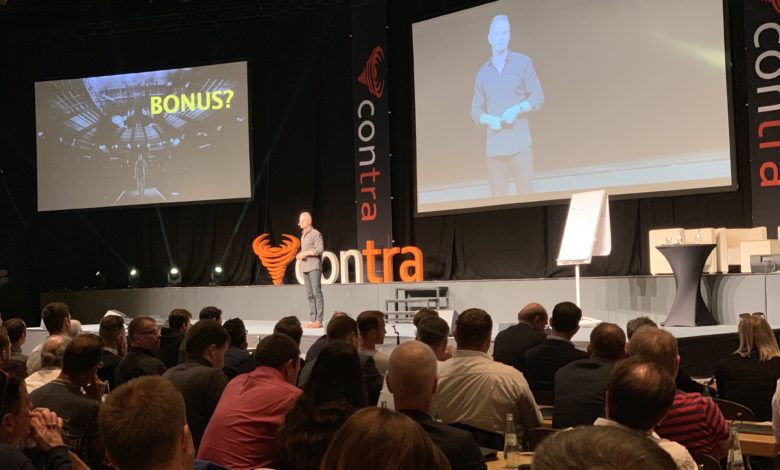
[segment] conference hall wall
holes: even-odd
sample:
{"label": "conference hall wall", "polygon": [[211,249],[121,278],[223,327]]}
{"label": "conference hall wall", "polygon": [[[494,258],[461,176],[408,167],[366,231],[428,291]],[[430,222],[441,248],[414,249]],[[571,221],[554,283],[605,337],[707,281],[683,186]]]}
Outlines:
{"label": "conference hall wall", "polygon": [[[335,2],[309,11],[276,17],[218,14],[204,21],[192,21],[199,5],[138,2],[131,7],[76,9],[64,6],[0,8],[0,57],[5,69],[1,91],[4,112],[0,113],[0,184],[0,269],[8,269],[8,285],[0,290],[0,311],[37,319],[39,291],[58,290],[125,286],[130,264],[141,270],[141,287],[163,287],[171,261],[182,270],[184,285],[208,285],[213,264],[222,261],[227,285],[267,284],[271,281],[251,250],[252,238],[268,231],[278,240],[283,233],[297,233],[297,212],[311,210],[331,252],[355,247],[353,144],[352,134],[350,2]],[[249,78],[253,198],[251,202],[68,211],[36,213],[36,147],[33,82],[200,65],[246,59]],[[554,265],[567,208],[562,205],[536,206],[493,211],[415,218],[413,88],[410,27],[414,20],[481,3],[424,0],[417,2],[388,2],[388,46],[394,236],[396,245],[415,245],[423,248],[426,280],[487,279],[570,276],[572,271]],[[612,201],[613,253],[585,268],[584,275],[631,275],[648,273],[646,230],[658,226],[744,226],[750,223],[747,161],[738,159],[739,191],[703,195]],[[729,4],[731,51],[742,51],[741,13],[736,1]],[[734,102],[744,102],[744,58],[734,56]],[[738,155],[745,156],[745,118],[737,112],[735,119]],[[148,16],[150,21],[110,21],[123,15]],[[105,272],[105,281],[95,281],[95,271]],[[290,271],[285,282],[295,282]]]}

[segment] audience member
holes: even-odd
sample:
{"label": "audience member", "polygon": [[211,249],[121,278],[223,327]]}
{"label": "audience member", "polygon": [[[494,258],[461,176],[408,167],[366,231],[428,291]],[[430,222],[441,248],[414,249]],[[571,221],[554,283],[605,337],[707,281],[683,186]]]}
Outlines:
{"label": "audience member", "polygon": [[254,353],[256,368],[248,374],[241,374],[229,382],[205,431],[198,453],[198,458],[236,470],[246,470],[269,466],[279,458],[276,435],[285,415],[302,392],[295,384],[299,369],[299,350],[293,339],[281,334],[272,334],[260,341]]}
{"label": "audience member", "polygon": [[216,307],[212,306],[208,306],[201,309],[199,313],[199,320],[205,320],[210,319],[215,321],[221,325],[222,323],[222,310]]}
{"label": "audience member", "polygon": [[376,349],[376,346],[384,343],[386,333],[384,313],[374,310],[369,310],[363,312],[358,315],[357,322],[360,338],[359,354],[363,356],[368,356],[372,357],[380,374],[384,376],[387,370],[389,358],[387,354]]}
{"label": "audience member", "polygon": [[556,433],[543,441],[535,450],[533,462],[533,470],[577,470],[588,469],[611,470],[625,470],[629,461],[631,467],[644,470],[674,470],[678,467],[671,456],[642,433],[620,427],[598,426],[581,426],[576,428]]}
{"label": "audience member", "polygon": [[282,425],[279,430],[279,445],[283,459],[282,466],[285,470],[298,470],[319,469],[322,458],[336,432],[354,411],[367,405],[367,400],[360,361],[357,351],[352,345],[341,341],[335,341],[324,348],[317,358],[316,364],[302,394],[288,412]]}
{"label": "audience member", "polygon": [[11,342],[6,330],[4,326],[0,325],[0,369],[6,369],[11,357]]}
{"label": "audience member", "polygon": [[[712,400],[697,393],[687,393],[676,389],[672,404],[662,421],[655,427],[655,431],[662,437],[682,444],[691,452],[711,455],[719,459],[727,454],[729,444],[729,428],[718,407]],[[645,325],[635,332],[628,344],[628,353],[630,357],[637,356],[653,363],[674,377],[679,367],[679,358],[676,339],[667,331]]]}
{"label": "audience member", "polygon": [[254,360],[248,351],[247,332],[244,322],[239,317],[227,320],[223,325],[230,338],[230,345],[225,360],[223,371],[229,380],[240,374],[251,372],[254,368]]}
{"label": "audience member", "polygon": [[[429,346],[419,341],[408,341],[395,348],[390,357],[388,373],[386,378],[389,389],[393,395],[396,409],[411,418],[422,427],[447,458],[452,469],[477,470],[486,468],[482,454],[471,433],[433,420],[431,416],[433,395],[436,391],[438,383],[437,374],[437,358]],[[425,318],[421,323],[430,321],[438,318]]]}
{"label": "audience member", "polygon": [[27,391],[29,394],[58,377],[62,369],[63,358],[66,349],[71,341],[70,337],[61,335],[50,336],[45,340],[40,354],[42,366],[40,370],[29,375],[25,380]]}
{"label": "audience member", "polygon": [[36,468],[31,460],[21,450],[27,443],[27,439],[32,438],[35,442],[38,450],[43,453],[45,468],[49,470],[69,470],[73,468],[68,452],[61,435],[62,421],[56,414],[45,408],[38,408],[31,410],[31,404],[23,381],[4,373],[0,372],[0,461],[4,469],[15,470],[32,470]]}
{"label": "audience member", "polygon": [[65,350],[62,371],[57,378],[35,390],[30,396],[33,406],[48,408],[62,417],[64,423],[62,432],[64,444],[93,469],[102,469],[104,450],[97,419],[100,401],[104,392],[103,385],[97,375],[102,357],[103,341],[99,336],[92,334],[81,334],[72,340]]}
{"label": "audience member", "polygon": [[546,337],[545,332],[548,322],[548,314],[545,308],[537,303],[528,303],[518,314],[518,323],[498,333],[494,342],[493,356],[495,360],[511,366],[522,372],[524,371],[524,355],[526,351],[542,343]]}
{"label": "audience member", "polygon": [[165,364],[152,353],[159,348],[160,332],[154,319],[148,316],[140,316],[133,319],[128,326],[128,336],[130,343],[129,351],[116,366],[114,382],[115,387],[120,385],[134,378],[147,375],[162,375],[166,369]]}
{"label": "audience member", "polygon": [[592,424],[596,418],[605,416],[605,392],[610,373],[615,363],[625,357],[626,338],[624,332],[618,325],[610,323],[601,323],[592,330],[588,347],[589,358],[574,361],[560,368],[555,375],[554,390],[553,427],[559,429]]}
{"label": "audience member", "polygon": [[124,320],[121,316],[113,315],[106,315],[101,320],[99,326],[99,334],[104,342],[102,361],[103,365],[98,371],[98,377],[104,382],[113,383],[115,374],[116,367],[121,360],[127,353],[127,345],[126,332]]}
{"label": "audience member", "polygon": [[774,435],[777,442],[780,442],[780,378],[776,383],[776,389],[772,399],[771,408],[772,406],[772,426]]}
{"label": "audience member", "polygon": [[186,420],[184,400],[170,382],[158,376],[147,376],[132,380],[117,389],[107,397],[99,412],[99,423],[104,442],[108,459],[117,470],[189,470],[193,468],[194,450],[190,433]]}
{"label": "audience member", "polygon": [[[306,354],[305,359],[305,363],[311,362],[322,350],[328,343],[328,338],[326,334],[318,338],[309,348]],[[334,319],[342,316],[349,317],[347,313],[339,311],[335,311],[331,317],[331,321]]]}
{"label": "audience member", "polygon": [[439,318],[438,312],[434,309],[425,307],[418,310],[413,317],[413,324],[415,328],[419,327],[419,323],[425,318],[434,317]]}
{"label": "audience member", "polygon": [[197,323],[189,329],[186,336],[187,350],[187,360],[166,371],[163,376],[171,381],[176,389],[181,393],[185,401],[187,418],[196,451],[199,446],[205,429],[229,380],[222,371],[230,342],[227,330],[213,320],[205,320]]}
{"label": "audience member", "polygon": [[627,322],[626,333],[628,340],[630,341],[636,331],[643,326],[649,326],[657,328],[657,324],[647,316],[641,316],[632,319]]}
{"label": "audience member", "polygon": [[[331,319],[327,324],[326,333],[328,337],[328,343],[336,341],[343,341],[348,343],[357,349],[359,346],[357,322],[347,316],[339,316]],[[369,405],[375,406],[378,402],[383,383],[383,378],[377,369],[372,356],[360,355],[361,362],[368,401]],[[316,356],[315,359],[306,363],[301,372],[298,381],[299,387],[305,387],[307,382],[316,363]]]}
{"label": "audience member", "polygon": [[447,459],[422,428],[406,415],[381,408],[365,408],[353,414],[335,436],[323,459],[321,470],[345,470],[370,468],[374,470],[445,470],[450,469]]}
{"label": "audience member", "polygon": [[777,381],[780,377],[780,350],[775,336],[770,326],[763,316],[752,315],[741,319],[738,326],[739,340],[739,348],[731,355],[718,364],[715,375],[719,396],[723,399],[739,403],[751,409],[758,421],[767,421],[772,419],[771,403]]}
{"label": "audience member", "polygon": [[82,325],[80,321],[76,319],[71,319],[68,330],[68,334],[71,338],[75,338],[77,336],[82,333]]}
{"label": "audience member", "polygon": [[[42,321],[46,329],[50,336],[57,335],[69,336],[69,332],[71,316],[68,305],[64,303],[56,302],[45,305],[41,314]],[[41,367],[41,359],[40,354],[43,342],[33,349],[28,357],[27,366],[27,373],[31,374],[38,371]]]}
{"label": "audience member", "polygon": [[434,414],[445,423],[456,423],[470,427],[478,443],[484,447],[502,448],[503,436],[507,413],[513,413],[520,432],[541,425],[542,418],[530,389],[522,373],[512,367],[495,361],[487,354],[491,341],[492,319],[484,310],[472,308],[461,313],[456,322],[455,337],[457,348],[452,359],[438,364],[439,376],[438,389],[434,397]]}
{"label": "audience member", "polygon": [[641,356],[632,357],[616,364],[611,374],[607,388],[607,418],[599,418],[593,423],[597,426],[614,426],[623,427],[644,433],[670,455],[681,470],[696,470],[698,467],[688,451],[681,444],[659,437],[652,429],[662,420],[672,404],[675,396],[675,386],[671,375],[659,365]]}
{"label": "audience member", "polygon": [[3,324],[7,332],[11,345],[11,354],[10,359],[6,361],[5,370],[10,374],[24,381],[28,374],[27,369],[27,356],[22,353],[22,348],[26,341],[27,334],[26,332],[27,328],[25,322],[20,318],[11,318]]}
{"label": "audience member", "polygon": [[300,320],[295,316],[288,316],[279,320],[274,327],[274,333],[279,333],[286,334],[290,337],[300,346],[301,341],[303,334],[303,329]]}
{"label": "audience member", "polygon": [[552,331],[542,343],[527,350],[524,356],[524,374],[532,390],[553,390],[555,374],[559,368],[575,360],[587,358],[587,354],[583,351],[576,349],[571,339],[579,329],[579,323],[582,317],[582,310],[572,302],[560,302],[554,307],[550,322]]}
{"label": "audience member", "polygon": [[187,309],[176,308],[171,311],[168,317],[168,326],[161,329],[160,348],[153,354],[164,363],[167,369],[173,367],[179,363],[179,351],[182,346],[182,342],[190,326],[192,319],[192,315]]}
{"label": "audience member", "polygon": [[416,335],[416,339],[428,345],[433,351],[438,361],[444,361],[450,359],[452,355],[448,347],[448,340],[450,329],[446,321],[436,316],[429,316],[421,319],[417,326]]}

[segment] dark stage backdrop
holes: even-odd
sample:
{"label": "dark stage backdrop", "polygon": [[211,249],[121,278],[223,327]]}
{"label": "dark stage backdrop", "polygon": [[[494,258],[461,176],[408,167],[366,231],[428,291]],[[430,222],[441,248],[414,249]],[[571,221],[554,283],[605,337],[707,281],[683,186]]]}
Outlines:
{"label": "dark stage backdrop", "polygon": [[[309,209],[331,252],[356,247],[355,225],[350,20],[349,2],[301,2],[317,8],[276,17],[227,8],[198,16],[200,2],[136,2],[21,2],[0,8],[0,63],[4,64],[0,80],[0,270],[8,269],[8,284],[0,289],[0,309],[6,317],[20,315],[37,322],[39,291],[96,287],[93,275],[98,269],[106,273],[105,288],[126,286],[129,265],[141,270],[141,286],[162,286],[171,260],[182,270],[184,285],[208,285],[213,264],[222,261],[228,284],[268,284],[271,280],[252,252],[250,243],[259,233],[270,232],[278,243],[283,233],[297,234],[297,213]],[[37,80],[98,75],[236,60],[248,59],[250,82],[254,193],[253,202],[36,214],[35,152],[33,82]],[[565,221],[566,206],[535,207],[414,219],[413,200],[414,136],[411,57],[411,20],[482,2],[421,0],[417,2],[388,2],[388,46],[393,212],[395,245],[418,245],[425,253],[425,278],[432,280],[571,276],[573,268],[557,268],[555,261]],[[611,202],[613,253],[584,268],[583,275],[627,275],[648,273],[647,230],[656,227],[750,226],[750,196],[746,154],[746,128],[742,15],[737,1],[730,6],[735,98],[740,191],[707,195],[618,201]],[[129,15],[150,15],[150,21],[119,20]],[[295,282],[290,271],[285,282]]]}

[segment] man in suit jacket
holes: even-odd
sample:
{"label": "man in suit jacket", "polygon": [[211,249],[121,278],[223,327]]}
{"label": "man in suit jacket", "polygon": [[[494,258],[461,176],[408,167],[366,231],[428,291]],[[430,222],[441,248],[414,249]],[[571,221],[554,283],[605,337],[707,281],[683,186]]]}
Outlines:
{"label": "man in suit jacket", "polygon": [[580,425],[591,425],[597,418],[605,416],[605,395],[610,373],[615,363],[625,357],[626,335],[618,325],[610,323],[600,323],[591,333],[588,348],[590,358],[577,360],[561,367],[555,375],[554,384],[555,399],[553,413],[553,428],[563,429]]}
{"label": "man in suit jacket", "polygon": [[408,341],[395,348],[390,357],[387,378],[388,389],[393,393],[396,409],[416,421],[429,435],[431,439],[442,451],[448,459],[453,470],[481,470],[486,468],[482,454],[471,433],[433,420],[431,416],[432,398],[437,386],[437,361],[432,349],[427,345],[418,341]]}
{"label": "man in suit jacket", "polygon": [[109,382],[110,387],[114,385],[114,378],[116,366],[127,353],[126,331],[123,317],[110,313],[102,318],[99,325],[99,334],[104,342],[102,357],[102,367],[98,370],[97,374],[100,379],[105,382]]}
{"label": "man in suit jacket", "polygon": [[493,356],[495,360],[511,366],[522,372],[524,371],[524,355],[527,350],[543,342],[546,336],[544,332],[548,322],[548,315],[546,309],[538,303],[528,303],[518,314],[518,323],[498,333],[494,343]]}
{"label": "man in suit jacket", "polygon": [[324,245],[321,233],[312,226],[312,215],[308,212],[300,213],[298,226],[302,229],[301,242],[301,250],[296,256],[303,274],[310,310],[310,321],[303,327],[310,328],[322,328],[324,304],[321,288],[321,256],[324,250]]}
{"label": "man in suit jacket", "polygon": [[529,383],[531,390],[553,390],[554,376],[559,368],[575,360],[587,358],[589,356],[583,351],[577,350],[571,340],[579,329],[579,323],[582,317],[582,310],[570,301],[558,303],[554,308],[550,322],[552,329],[551,334],[540,344],[526,351],[524,358],[525,362],[525,369],[524,374]]}

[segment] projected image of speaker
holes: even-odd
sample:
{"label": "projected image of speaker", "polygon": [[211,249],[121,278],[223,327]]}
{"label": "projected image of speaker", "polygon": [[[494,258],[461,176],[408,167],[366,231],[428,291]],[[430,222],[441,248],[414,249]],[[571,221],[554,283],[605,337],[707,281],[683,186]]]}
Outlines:
{"label": "projected image of speaker", "polygon": [[251,198],[251,161],[250,157],[247,70],[246,61],[214,65],[42,82],[35,83],[37,141],[38,211],[49,211],[100,207],[229,200],[246,200]]}

